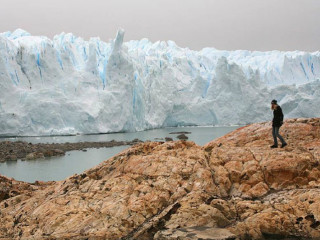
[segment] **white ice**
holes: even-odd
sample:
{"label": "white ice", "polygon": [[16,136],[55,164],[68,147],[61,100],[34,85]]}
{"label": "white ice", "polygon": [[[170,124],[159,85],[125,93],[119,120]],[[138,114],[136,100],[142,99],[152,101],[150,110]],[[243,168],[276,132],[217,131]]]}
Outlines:
{"label": "white ice", "polygon": [[311,53],[298,51],[290,52],[273,51],[264,52],[240,50],[236,51],[225,51],[209,48],[196,51],[178,47],[173,41],[160,41],[153,43],[146,39],[135,41],[123,42],[124,30],[119,30],[116,39],[108,43],[102,41],[98,38],[91,38],[88,42],[70,33],[57,35],[52,40],[43,36],[32,36],[26,31],[19,29],[13,32],[0,33],[0,135],[52,135],[84,133],[100,133],[126,131],[136,131],[167,126],[244,124],[253,122],[270,120],[272,114],[268,105],[273,98],[277,99],[282,107],[286,118],[295,117],[315,117],[320,115],[320,52]]}

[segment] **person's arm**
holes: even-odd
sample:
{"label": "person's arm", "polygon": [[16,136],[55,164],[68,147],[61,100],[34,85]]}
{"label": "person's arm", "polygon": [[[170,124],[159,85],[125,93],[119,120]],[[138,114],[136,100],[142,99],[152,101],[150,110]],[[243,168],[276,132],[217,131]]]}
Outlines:
{"label": "person's arm", "polygon": [[281,107],[279,112],[280,112],[279,116],[280,114],[279,119],[280,117],[280,123],[282,126],[284,117]]}

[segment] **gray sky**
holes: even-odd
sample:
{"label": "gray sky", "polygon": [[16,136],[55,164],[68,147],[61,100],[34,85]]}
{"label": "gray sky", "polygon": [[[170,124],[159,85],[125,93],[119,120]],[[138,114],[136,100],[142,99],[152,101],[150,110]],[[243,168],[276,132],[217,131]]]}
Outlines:
{"label": "gray sky", "polygon": [[173,40],[180,46],[198,50],[204,47],[212,47],[228,50],[242,49],[255,50],[298,50],[313,51],[320,50],[320,0],[0,0],[0,32],[12,31],[18,28],[24,29],[34,35],[45,35],[51,37],[62,32],[71,32],[86,39],[98,35],[102,40],[107,41],[115,36],[117,29],[121,27],[126,31],[125,40],[148,38],[153,41],[162,40]]}

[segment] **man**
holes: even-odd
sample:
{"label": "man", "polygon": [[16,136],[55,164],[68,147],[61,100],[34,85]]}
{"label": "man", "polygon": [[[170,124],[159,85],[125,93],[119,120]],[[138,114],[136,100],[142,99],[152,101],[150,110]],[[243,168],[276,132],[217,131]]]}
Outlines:
{"label": "man", "polygon": [[271,148],[276,148],[278,147],[278,143],[277,138],[279,138],[281,142],[282,143],[281,148],[285,147],[287,144],[283,138],[279,133],[279,130],[283,123],[283,113],[281,107],[277,104],[277,100],[272,100],[271,104],[271,108],[273,111],[273,117],[274,115],[272,122],[272,132],[274,140],[274,145],[271,146]]}

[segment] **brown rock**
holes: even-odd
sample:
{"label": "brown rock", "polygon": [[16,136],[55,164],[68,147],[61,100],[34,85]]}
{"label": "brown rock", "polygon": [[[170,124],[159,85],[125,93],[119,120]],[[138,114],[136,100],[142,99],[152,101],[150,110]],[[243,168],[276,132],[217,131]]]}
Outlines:
{"label": "brown rock", "polygon": [[168,141],[172,141],[174,140],[170,137],[165,137],[165,141],[168,142]]}
{"label": "brown rock", "polygon": [[189,228],[185,228],[173,229],[165,230],[157,232],[154,239],[161,240],[173,240],[177,239],[196,240],[208,239],[213,240],[235,240],[237,236],[233,234],[229,231],[225,229],[216,228],[202,227],[191,227]]}
{"label": "brown rock", "polygon": [[184,134],[179,134],[177,137],[178,139],[183,140],[187,140],[188,138],[189,137]]}
{"label": "brown rock", "polygon": [[13,180],[15,179],[5,177],[0,175],[0,209],[5,205],[1,203],[3,201],[10,198],[16,197],[16,196],[25,194],[24,198],[31,196],[36,190],[42,189],[47,186],[53,183],[51,182],[45,183],[43,182],[37,186],[35,185],[19,181]]}
{"label": "brown rock", "polygon": [[128,145],[134,145],[139,143],[142,141],[135,139],[131,141],[113,141],[115,140],[104,142],[92,142],[60,143],[42,143],[34,144],[26,142],[20,141],[0,141],[0,162],[10,161],[13,158],[10,156],[15,155],[19,159],[26,159],[26,157],[29,153],[29,160],[33,159],[47,157],[64,155],[66,151],[77,150],[81,150],[89,148],[93,148],[108,147]]}
{"label": "brown rock", "polygon": [[54,156],[54,152],[51,150],[47,150],[43,153],[45,157],[50,157]]}
{"label": "brown rock", "polygon": [[55,154],[56,155],[63,155],[66,153],[62,150],[58,149],[54,149],[53,151]]}
{"label": "brown rock", "polygon": [[28,160],[32,160],[36,159],[36,154],[34,153],[30,153],[26,155],[26,159]]}
{"label": "brown rock", "polygon": [[16,161],[17,160],[17,156],[13,154],[11,155],[10,156],[10,160],[12,161]]}
{"label": "brown rock", "polygon": [[165,142],[150,142],[136,145],[80,175],[74,175],[63,181],[51,183],[37,183],[33,185],[12,180],[4,179],[5,184],[0,185],[0,238],[15,239],[86,239],[273,239],[281,238],[310,239],[320,239],[320,147],[320,119],[288,119],[280,130],[290,145],[283,149],[270,149],[272,139],[270,123],[259,123],[246,126],[213,141],[202,147],[188,141]]}
{"label": "brown rock", "polygon": [[13,154],[9,155],[8,154],[5,158],[5,160],[10,161],[16,161],[17,160],[17,156]]}
{"label": "brown rock", "polygon": [[36,158],[44,158],[45,157],[43,153],[41,152],[37,152],[36,154]]}

